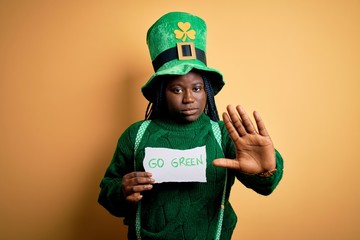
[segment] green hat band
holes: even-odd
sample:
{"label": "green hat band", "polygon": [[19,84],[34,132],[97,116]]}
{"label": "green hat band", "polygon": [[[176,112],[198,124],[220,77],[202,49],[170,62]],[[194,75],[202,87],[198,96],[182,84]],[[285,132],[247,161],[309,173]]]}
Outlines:
{"label": "green hat band", "polygon": [[155,71],[155,72],[162,66],[166,63],[175,59],[197,59],[204,63],[206,65],[207,65],[206,60],[206,53],[202,50],[198,48],[194,48],[192,44],[178,44],[178,46],[166,50],[158,55],[152,62],[153,67]]}

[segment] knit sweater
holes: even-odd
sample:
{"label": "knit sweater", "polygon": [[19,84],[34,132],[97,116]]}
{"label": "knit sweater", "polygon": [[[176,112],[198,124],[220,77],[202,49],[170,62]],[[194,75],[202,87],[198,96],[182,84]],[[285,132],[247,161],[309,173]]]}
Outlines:
{"label": "knit sweater", "polygon": [[[219,122],[222,135],[222,150],[214,137],[209,117],[204,114],[195,121],[187,124],[180,124],[167,119],[157,119],[152,121],[145,132],[141,141],[135,158],[137,171],[144,171],[142,162],[145,155],[145,147],[157,147],[184,150],[202,146],[206,146],[206,155],[207,159],[206,176],[207,182],[185,182],[181,183],[173,182],[154,184],[152,190],[143,192],[144,197],[141,201],[141,233],[142,239],[202,239],[213,239],[216,231],[220,206],[225,181],[226,169],[211,165],[214,159],[223,157],[230,158],[235,158],[235,148],[222,121]],[[129,239],[135,239],[135,219],[136,205],[127,203],[121,189],[122,178],[125,174],[134,171],[134,144],[137,131],[142,121],[131,124],[120,137],[112,160],[100,184],[101,189],[98,201],[103,206],[112,214],[119,217],[125,217],[124,222],[129,226],[128,235]],[[225,208],[221,235],[221,239],[230,239],[237,221],[236,215],[228,200],[231,188],[236,178],[246,186],[263,195],[268,195],[275,189],[282,176],[283,161],[281,156],[275,149],[277,169],[274,175],[267,177],[252,176],[228,170]]]}

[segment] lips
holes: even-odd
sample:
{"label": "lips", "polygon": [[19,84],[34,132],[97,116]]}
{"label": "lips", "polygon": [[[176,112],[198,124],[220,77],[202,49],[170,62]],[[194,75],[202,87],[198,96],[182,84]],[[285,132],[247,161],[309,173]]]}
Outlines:
{"label": "lips", "polygon": [[198,109],[196,108],[189,108],[191,109],[186,109],[181,111],[182,114],[185,115],[192,115],[197,113]]}

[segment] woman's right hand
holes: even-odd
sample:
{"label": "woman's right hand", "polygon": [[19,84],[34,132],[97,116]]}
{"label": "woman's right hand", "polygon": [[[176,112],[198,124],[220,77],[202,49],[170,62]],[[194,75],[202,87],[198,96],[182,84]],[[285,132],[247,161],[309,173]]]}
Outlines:
{"label": "woman's right hand", "polygon": [[144,191],[151,190],[155,181],[152,177],[152,174],[149,172],[132,172],[123,176],[122,183],[122,190],[125,197],[127,201],[135,203],[141,200],[143,196],[141,193]]}

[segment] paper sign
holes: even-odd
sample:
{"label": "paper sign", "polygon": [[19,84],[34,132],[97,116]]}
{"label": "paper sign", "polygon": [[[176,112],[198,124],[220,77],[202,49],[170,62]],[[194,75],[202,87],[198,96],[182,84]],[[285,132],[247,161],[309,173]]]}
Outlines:
{"label": "paper sign", "polygon": [[155,183],[170,182],[206,182],[206,146],[185,150],[180,150],[164,148],[153,148],[149,147],[145,148],[145,157],[143,163],[146,172],[152,172]]}

